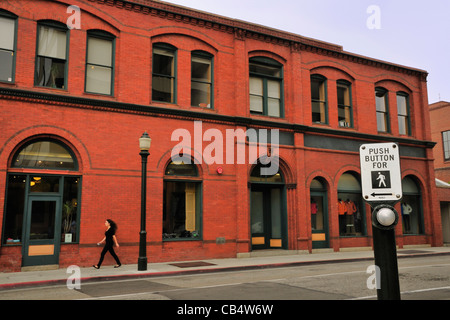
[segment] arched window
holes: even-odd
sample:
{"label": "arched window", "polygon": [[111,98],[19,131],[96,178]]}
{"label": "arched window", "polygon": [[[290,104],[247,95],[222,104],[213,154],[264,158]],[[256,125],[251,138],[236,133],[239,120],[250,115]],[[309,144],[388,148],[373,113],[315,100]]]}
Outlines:
{"label": "arched window", "polygon": [[313,74],[315,75],[311,75],[311,86],[312,120],[313,123],[326,124],[328,123],[328,112],[327,89],[327,83],[326,78],[320,75]]}
{"label": "arched window", "polygon": [[58,170],[78,170],[78,165],[75,158],[70,150],[60,142],[49,140],[42,140],[40,141],[35,141],[27,144],[18,151],[14,157],[12,163],[12,167],[19,168],[53,169]]}
{"label": "arched window", "polygon": [[169,163],[165,171],[163,205],[163,241],[178,240],[201,240],[202,234],[202,183],[199,177],[197,166],[192,163],[191,159],[181,158]]}
{"label": "arched window", "polygon": [[249,64],[250,74],[249,78],[250,84],[250,112],[253,114],[257,114],[280,118],[284,118],[284,112],[283,73],[283,65],[272,59],[264,57],[255,57],[250,59]]}
{"label": "arched window", "polygon": [[361,201],[362,197],[361,190],[361,185],[358,177],[354,173],[347,172],[342,175],[339,181],[338,188],[338,209],[340,233],[341,236],[361,236],[365,234],[364,221],[364,207]]}
{"label": "arched window", "polygon": [[269,165],[264,165],[260,163],[259,162],[252,171],[250,176],[250,180],[251,182],[264,183],[284,183],[284,179],[283,176],[279,170],[275,175],[267,176],[263,175],[261,171],[262,168],[270,167],[270,163]]}
{"label": "arched window", "polygon": [[407,176],[402,180],[403,198],[401,202],[401,212],[403,224],[403,234],[424,234],[423,220],[422,199],[420,188],[415,179],[411,176]]}
{"label": "arched window", "polygon": [[[2,242],[7,245],[29,245],[35,238],[52,236],[57,247],[60,243],[76,243],[79,239],[80,205],[79,201],[81,192],[81,177],[75,173],[78,169],[78,163],[73,151],[59,140],[48,138],[41,138],[26,143],[15,153],[8,171],[8,180],[6,192],[5,222],[3,226]],[[23,221],[29,221],[24,231]],[[34,209],[42,209],[38,214]],[[44,229],[44,222],[48,223]]]}

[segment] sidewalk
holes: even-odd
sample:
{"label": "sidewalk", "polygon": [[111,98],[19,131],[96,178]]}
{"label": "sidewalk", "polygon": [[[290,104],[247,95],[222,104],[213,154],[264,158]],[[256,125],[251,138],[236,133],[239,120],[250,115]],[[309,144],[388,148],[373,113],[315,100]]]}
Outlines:
{"label": "sidewalk", "polygon": [[[374,261],[373,251],[326,252],[322,251],[312,254],[296,254],[292,252],[266,252],[256,253],[256,257],[207,260],[183,262],[149,263],[147,271],[141,272],[137,271],[137,264],[131,265],[124,265],[120,268],[116,269],[111,266],[104,266],[99,270],[91,268],[80,268],[81,282],[133,279],[180,275],[246,270],[269,268],[289,267],[318,264],[360,261]],[[33,271],[14,273],[0,273],[0,291],[9,289],[26,287],[65,284],[70,276],[75,274],[64,268],[55,270],[43,271]],[[450,255],[450,247],[440,247],[436,248],[427,247],[423,248],[415,248],[401,249],[397,251],[398,259],[406,257],[418,257],[429,256]]]}

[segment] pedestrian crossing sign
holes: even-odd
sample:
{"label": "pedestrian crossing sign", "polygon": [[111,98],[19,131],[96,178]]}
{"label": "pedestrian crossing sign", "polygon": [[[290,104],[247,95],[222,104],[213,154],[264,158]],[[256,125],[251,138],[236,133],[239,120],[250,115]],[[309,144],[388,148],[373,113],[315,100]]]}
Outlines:
{"label": "pedestrian crossing sign", "polygon": [[363,197],[366,202],[397,202],[401,200],[403,196],[402,189],[401,172],[400,165],[399,146],[394,143],[384,143],[380,144],[365,144],[360,147],[361,180]]}

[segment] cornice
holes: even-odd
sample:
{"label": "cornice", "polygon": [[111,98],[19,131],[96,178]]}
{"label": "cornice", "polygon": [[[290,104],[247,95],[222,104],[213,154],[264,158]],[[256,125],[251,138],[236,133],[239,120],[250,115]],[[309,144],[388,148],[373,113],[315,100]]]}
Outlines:
{"label": "cornice", "polygon": [[321,55],[378,68],[413,76],[417,76],[423,82],[427,82],[428,72],[418,69],[391,63],[347,52],[344,51],[342,46],[337,45],[314,39],[260,25],[209,13],[177,5],[154,0],[86,0],[88,1],[116,7],[149,15],[156,16],[160,18],[181,22],[203,28],[212,29],[230,34],[234,34],[236,39],[241,40],[248,38],[291,48],[292,52],[299,52],[303,51]]}
{"label": "cornice", "polygon": [[131,113],[146,116],[168,118],[176,118],[184,120],[198,120],[219,123],[226,125],[249,127],[262,127],[306,134],[311,134],[331,136],[364,141],[383,142],[395,142],[401,144],[429,148],[434,148],[436,142],[413,139],[394,137],[389,137],[344,130],[340,130],[309,126],[276,121],[224,115],[172,108],[165,108],[147,105],[140,105],[107,100],[91,99],[66,95],[59,95],[50,93],[34,91],[0,87],[0,99],[23,101],[30,103],[42,103],[67,107],[82,108],[108,112]]}

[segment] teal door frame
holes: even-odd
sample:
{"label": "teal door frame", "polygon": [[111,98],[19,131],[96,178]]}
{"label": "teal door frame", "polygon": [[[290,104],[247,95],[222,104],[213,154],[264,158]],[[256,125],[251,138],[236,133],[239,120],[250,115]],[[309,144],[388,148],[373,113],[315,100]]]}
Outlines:
{"label": "teal door frame", "polygon": [[[281,249],[288,250],[287,212],[287,208],[286,189],[284,184],[268,184],[252,183],[251,187],[251,198],[255,192],[263,192],[263,204],[262,206],[263,210],[262,214],[263,224],[263,232],[254,232],[251,229],[252,246],[252,250],[271,249]],[[273,219],[272,215],[271,192],[272,189],[280,189],[280,217],[281,239],[272,236],[272,223]],[[252,209],[251,207],[251,216],[251,226],[253,222]],[[281,245],[277,244],[281,241]],[[252,204],[252,197],[250,203]]]}
{"label": "teal door frame", "polygon": [[61,221],[62,217],[61,196],[57,195],[50,195],[29,195],[26,204],[24,224],[25,228],[24,233],[23,257],[22,266],[51,265],[59,264],[59,257],[61,241]]}

